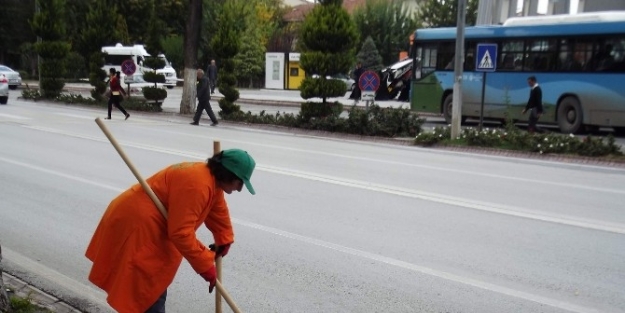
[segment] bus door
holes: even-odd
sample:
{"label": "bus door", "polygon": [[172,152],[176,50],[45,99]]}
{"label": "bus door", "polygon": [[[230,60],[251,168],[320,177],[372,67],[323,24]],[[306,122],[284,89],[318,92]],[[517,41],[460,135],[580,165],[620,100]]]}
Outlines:
{"label": "bus door", "polygon": [[438,44],[434,43],[430,44],[426,43],[417,43],[416,54],[414,59],[415,65],[414,71],[415,79],[411,91],[412,92],[411,107],[412,111],[425,112],[440,113],[440,102],[443,94],[443,90],[435,73],[437,58]]}

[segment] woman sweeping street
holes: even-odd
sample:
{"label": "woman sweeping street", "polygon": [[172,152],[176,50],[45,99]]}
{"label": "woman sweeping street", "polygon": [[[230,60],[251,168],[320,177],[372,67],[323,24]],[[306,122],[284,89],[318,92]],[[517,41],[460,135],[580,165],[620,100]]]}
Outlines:
{"label": "woman sweeping street", "polygon": [[[256,163],[246,151],[231,148],[215,155],[206,162],[190,162],[171,165],[147,179],[147,183],[167,209],[168,219],[164,217],[140,185],[135,185],[114,199],[105,212],[86,251],[87,258],[94,262],[88,280],[108,293],[107,302],[119,313],[165,312],[165,302],[167,291],[184,257],[195,271],[210,284],[211,293],[216,283],[215,256],[225,256],[234,240],[234,236],[228,207],[223,193],[231,194],[234,190],[240,192],[244,184],[251,194],[255,193],[250,181]],[[208,248],[196,238],[196,230],[203,224],[211,231],[215,240],[215,252]]]}

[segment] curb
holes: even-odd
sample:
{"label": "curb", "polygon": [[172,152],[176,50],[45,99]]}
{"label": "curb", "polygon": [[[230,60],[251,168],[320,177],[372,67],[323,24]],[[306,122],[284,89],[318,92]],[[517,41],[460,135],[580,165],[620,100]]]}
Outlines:
{"label": "curb", "polygon": [[[445,146],[441,145],[429,147],[414,145],[411,138],[393,138],[357,135],[353,134],[336,133],[324,131],[293,128],[278,125],[264,124],[254,124],[242,122],[230,121],[222,120],[220,123],[235,125],[264,130],[270,130],[298,135],[318,136],[322,137],[339,139],[354,140],[368,142],[385,143],[404,146],[412,146],[425,149],[474,154],[517,158],[557,162],[564,164],[594,165],[615,168],[625,168],[625,161],[598,160],[598,159],[591,157],[568,155],[544,154],[543,155],[535,153],[483,147]],[[163,110],[162,112],[148,112],[150,113],[176,115],[174,116],[186,116],[174,111]]]}
{"label": "curb", "polygon": [[[240,98],[236,101],[245,104],[260,105],[280,107],[300,107],[302,102],[306,102],[306,100],[296,101],[274,100],[268,100],[248,98]],[[66,86],[61,92],[83,92],[90,91],[91,88],[84,87],[80,87]],[[25,83],[17,88],[19,89],[27,89],[25,88],[39,89],[39,85],[36,83]],[[351,105],[349,100],[345,103],[339,101],[343,106],[343,112],[349,112]],[[442,114],[423,113],[417,112],[419,116],[423,116],[440,117]],[[219,100],[223,99],[223,96],[212,95],[210,100]],[[406,102],[407,106],[410,103]],[[363,108],[365,106],[358,106]]]}
{"label": "curb", "polygon": [[65,302],[11,275],[6,273],[2,273],[2,278],[6,286],[13,290],[9,292],[9,296],[16,296],[20,298],[29,299],[32,304],[36,305],[55,313],[83,313]]}

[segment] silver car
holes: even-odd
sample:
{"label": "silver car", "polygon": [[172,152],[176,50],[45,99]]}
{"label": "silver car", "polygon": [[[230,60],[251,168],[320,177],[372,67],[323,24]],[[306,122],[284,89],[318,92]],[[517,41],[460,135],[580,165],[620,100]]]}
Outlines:
{"label": "silver car", "polygon": [[6,66],[2,65],[0,65],[0,74],[3,74],[8,80],[9,88],[13,90],[15,90],[22,83],[22,79],[19,73]]}
{"label": "silver car", "polygon": [[[355,80],[349,77],[348,75],[344,74],[337,74],[333,76],[326,76],[326,79],[331,79],[343,81],[345,83],[347,91],[351,91],[355,88],[356,84]],[[319,78],[319,74],[314,74],[313,73],[312,78]]]}
{"label": "silver car", "polygon": [[7,104],[9,94],[8,79],[2,74],[0,74],[0,104]]}

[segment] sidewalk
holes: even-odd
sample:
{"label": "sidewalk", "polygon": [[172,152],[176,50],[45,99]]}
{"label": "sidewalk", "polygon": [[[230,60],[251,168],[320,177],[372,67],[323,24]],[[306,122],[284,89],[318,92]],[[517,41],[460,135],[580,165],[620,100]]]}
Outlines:
{"label": "sidewalk", "polygon": [[[310,101],[321,101],[321,98],[315,98],[307,100],[301,98],[299,90],[282,90],[260,89],[238,89],[240,94],[239,98],[236,102],[247,104],[251,104],[273,106],[278,106],[299,107],[303,102]],[[170,111],[170,109],[178,110],[182,91],[182,87],[176,87],[173,89],[167,89],[168,93],[173,96],[166,98],[162,106],[164,111]],[[94,87],[85,83],[69,83],[65,84],[64,91],[71,92],[88,92]],[[393,101],[376,101],[375,103],[381,107],[404,108],[410,108],[409,102]],[[348,91],[343,98],[328,98],[327,102],[339,102],[344,105],[345,110],[348,110],[355,102],[348,98],[351,92]],[[31,88],[38,89],[40,84],[36,81],[25,81],[20,88],[25,89],[27,84]],[[215,94],[211,95],[212,100],[219,100],[223,98],[216,88]],[[359,107],[365,107],[367,102],[361,101],[356,105]],[[180,96],[176,95],[180,92]]]}

